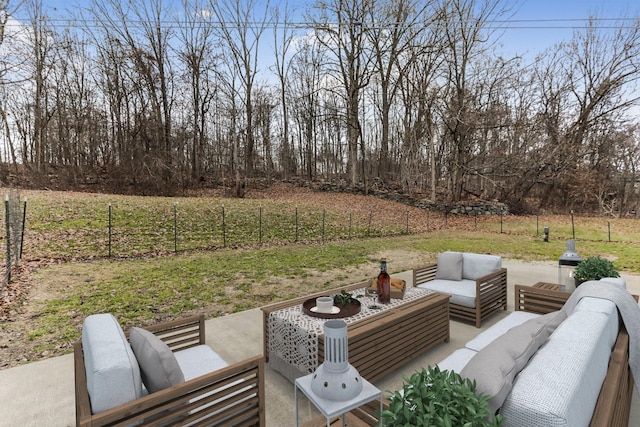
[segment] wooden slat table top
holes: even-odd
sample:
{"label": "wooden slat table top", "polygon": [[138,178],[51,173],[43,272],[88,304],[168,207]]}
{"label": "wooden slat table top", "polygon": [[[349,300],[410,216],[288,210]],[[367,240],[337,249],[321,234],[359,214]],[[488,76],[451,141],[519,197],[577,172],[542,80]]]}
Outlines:
{"label": "wooden slat table top", "polygon": [[538,289],[553,290],[558,291],[559,289],[559,285],[554,283],[544,282],[538,282],[531,286]]}

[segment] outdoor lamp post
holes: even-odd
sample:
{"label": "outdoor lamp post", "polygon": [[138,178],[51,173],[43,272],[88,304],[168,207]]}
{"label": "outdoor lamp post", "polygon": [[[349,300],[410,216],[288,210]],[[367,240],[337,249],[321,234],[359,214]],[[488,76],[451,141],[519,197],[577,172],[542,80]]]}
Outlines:
{"label": "outdoor lamp post", "polygon": [[574,275],[576,267],[582,260],[579,254],[575,250],[575,240],[566,240],[566,250],[560,257],[558,263],[558,279],[559,289],[562,291],[572,292],[575,288],[575,284]]}

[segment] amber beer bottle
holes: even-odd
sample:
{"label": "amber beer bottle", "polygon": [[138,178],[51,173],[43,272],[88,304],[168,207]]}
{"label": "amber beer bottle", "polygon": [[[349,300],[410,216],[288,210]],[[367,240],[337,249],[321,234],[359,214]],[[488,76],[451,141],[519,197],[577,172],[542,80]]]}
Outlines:
{"label": "amber beer bottle", "polygon": [[390,302],[390,277],[387,271],[387,265],[386,258],[382,258],[380,272],[377,278],[378,301],[385,304]]}

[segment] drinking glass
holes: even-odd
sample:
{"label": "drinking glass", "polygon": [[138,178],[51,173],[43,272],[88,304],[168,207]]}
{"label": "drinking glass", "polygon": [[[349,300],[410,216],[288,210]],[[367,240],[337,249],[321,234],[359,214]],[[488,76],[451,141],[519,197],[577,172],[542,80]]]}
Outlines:
{"label": "drinking glass", "polygon": [[372,297],[372,302],[370,306],[367,307],[370,309],[376,310],[382,308],[377,304],[378,290],[374,287],[371,287],[367,288],[367,294]]}

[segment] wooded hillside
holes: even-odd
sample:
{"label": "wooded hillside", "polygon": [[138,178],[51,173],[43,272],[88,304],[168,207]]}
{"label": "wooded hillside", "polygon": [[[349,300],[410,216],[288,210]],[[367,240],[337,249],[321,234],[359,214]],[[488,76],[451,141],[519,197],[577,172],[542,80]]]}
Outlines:
{"label": "wooded hillside", "polygon": [[39,188],[55,184],[64,189],[95,182],[112,192],[171,195],[202,186],[227,185],[239,197],[250,179],[339,179],[366,189],[394,184],[409,195],[418,193],[445,204],[471,199],[500,200],[516,213],[544,208],[623,215],[636,211],[640,195],[637,185],[640,156],[639,108],[640,24],[639,17],[593,18],[578,25],[572,36],[534,57],[504,58],[497,49],[512,12],[508,0],[318,0],[306,9],[255,0],[184,0],[180,2],[93,0],[88,7],[68,5],[65,10],[45,7],[44,0],[0,1],[0,64],[1,184]]}

